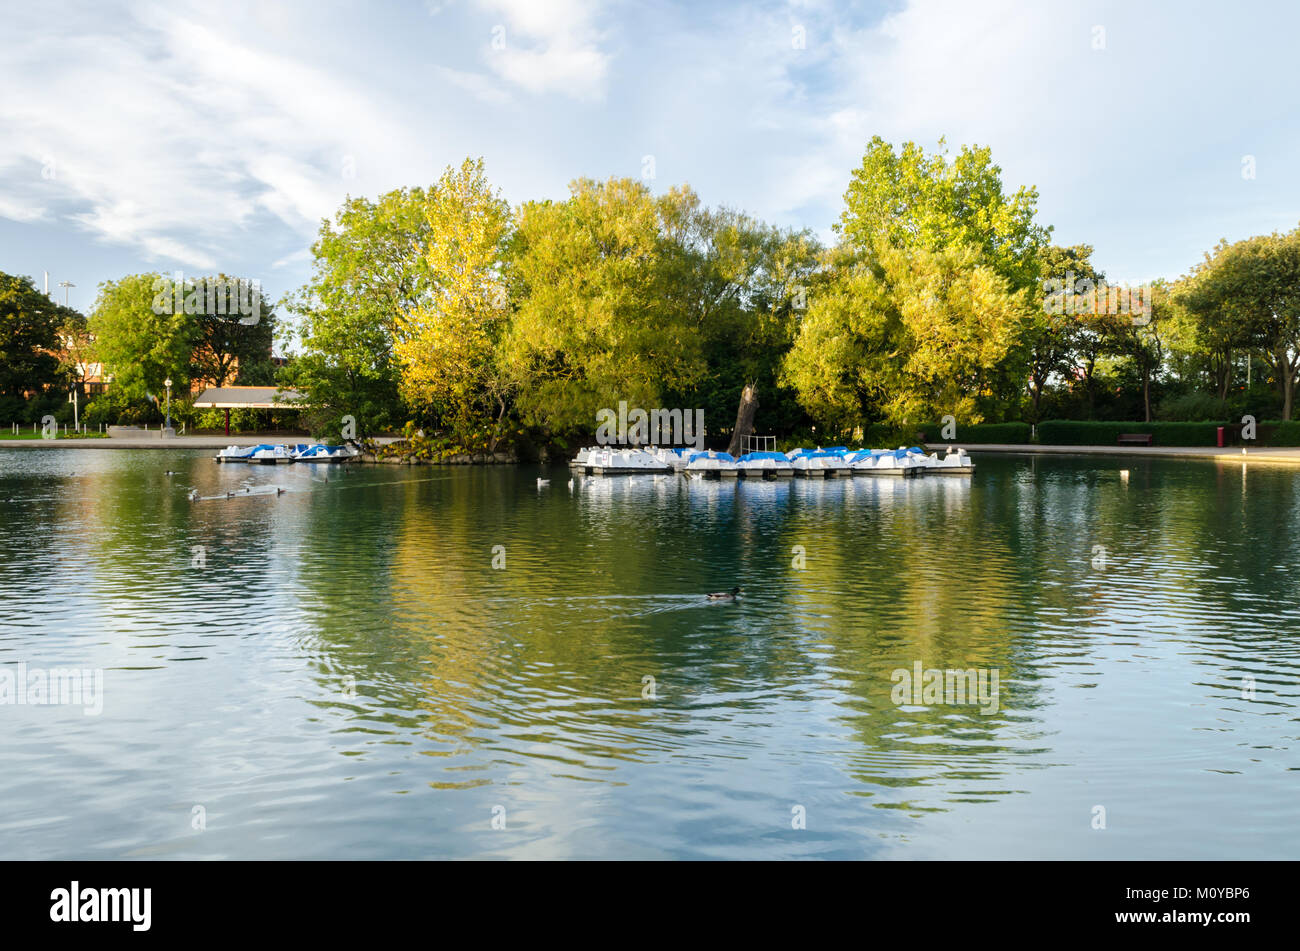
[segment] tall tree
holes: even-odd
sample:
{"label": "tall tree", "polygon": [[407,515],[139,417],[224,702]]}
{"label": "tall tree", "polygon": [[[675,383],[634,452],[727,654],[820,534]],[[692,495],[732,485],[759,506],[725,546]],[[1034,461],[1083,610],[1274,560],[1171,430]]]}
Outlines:
{"label": "tall tree", "polygon": [[[205,291],[202,306],[194,315],[200,331],[198,342],[193,352],[191,371],[193,378],[215,386],[237,383],[241,385],[269,385],[273,383],[275,372],[272,362],[272,349],[277,320],[273,303],[263,297],[260,286],[250,280],[220,275],[196,279],[192,285]],[[221,303],[219,295],[240,297],[239,307],[231,300]]]}
{"label": "tall tree", "polygon": [[1295,384],[1300,362],[1300,227],[1290,232],[1253,237],[1230,245],[1222,241],[1195,274],[1191,288],[1183,296],[1184,303],[1198,316],[1209,340],[1228,346],[1230,341],[1264,352],[1281,395],[1283,419],[1290,420],[1293,411]]}
{"label": "tall tree", "polygon": [[868,145],[862,164],[854,172],[844,197],[845,207],[836,229],[843,239],[861,253],[879,247],[934,251],[972,247],[978,250],[983,264],[1004,277],[1013,291],[1036,285],[1040,276],[1039,252],[1048,242],[1051,230],[1034,223],[1038,190],[1026,186],[1006,195],[999,166],[993,164],[989,148],[965,146],[950,160],[943,139],[937,152],[929,155],[913,142],[906,142],[899,151],[876,135]]}
{"label": "tall tree", "polygon": [[506,344],[507,357],[520,382],[519,405],[528,418],[559,432],[591,430],[597,409],[616,407],[621,400],[646,408],[662,406],[662,394],[691,387],[703,378],[706,366],[697,318],[682,282],[683,254],[682,229],[688,228],[697,199],[688,189],[676,189],[656,198],[641,181],[614,179],[601,183],[583,179],[573,183],[567,202],[529,202],[519,210],[510,270],[511,296],[518,304]]}
{"label": "tall tree", "polygon": [[364,436],[400,423],[404,410],[399,394],[400,370],[393,353],[396,324],[402,314],[412,311],[426,301],[434,286],[423,250],[431,233],[425,213],[425,190],[416,188],[391,191],[373,202],[363,198],[349,198],[332,222],[324,220],[312,249],[314,260],[312,280],[289,299],[288,310],[299,318],[299,326],[287,335],[286,345],[298,344],[301,351],[280,374],[281,383],[303,393],[312,408],[313,430],[337,432],[345,416],[355,418],[358,434]]}
{"label": "tall tree", "polygon": [[62,350],[58,332],[61,326],[80,315],[59,305],[37,290],[31,279],[0,272],[0,395],[19,397],[26,393],[41,391],[47,387],[66,383],[68,378],[57,354]]}
{"label": "tall tree", "polygon": [[948,413],[966,421],[980,422],[976,397],[1012,345],[1025,313],[1024,291],[1011,291],[1003,277],[983,262],[974,248],[933,251],[884,248],[870,259],[852,259],[843,247],[833,254],[823,281],[813,288],[813,301],[785,365],[786,379],[798,389],[801,401],[816,418],[840,431],[881,419],[897,423],[918,422]]}
{"label": "tall tree", "polygon": [[1074,354],[1080,331],[1079,320],[1065,305],[1066,283],[1072,291],[1075,280],[1087,278],[1096,282],[1100,277],[1091,265],[1092,246],[1087,245],[1063,246],[1049,245],[1041,250],[1039,255],[1043,293],[1030,299],[1036,303],[1041,299],[1041,305],[1032,308],[1020,341],[1027,351],[1031,421],[1040,422],[1042,413],[1042,400],[1046,386],[1054,378],[1068,377],[1074,365]]}
{"label": "tall tree", "polygon": [[425,195],[423,206],[428,235],[422,251],[431,291],[397,319],[394,353],[401,365],[401,388],[411,405],[433,408],[461,436],[488,418],[500,423],[509,408],[514,381],[499,354],[499,344],[509,323],[510,309],[501,268],[511,225],[509,204],[492,191],[486,178],[482,159],[466,159],[459,169],[449,168]]}
{"label": "tall tree", "polygon": [[1171,312],[1178,306],[1171,300],[1167,283],[1158,280],[1149,287],[1149,313],[1143,314],[1107,313],[1094,318],[1110,342],[1111,353],[1131,361],[1141,382],[1144,422],[1152,422],[1152,385],[1164,362]]}
{"label": "tall tree", "polygon": [[184,390],[189,381],[192,354],[201,337],[199,326],[193,315],[174,307],[170,280],[157,273],[144,273],[102,283],[93,309],[88,320],[88,330],[94,337],[97,354],[124,394],[134,398],[162,393],[165,379],[172,379],[175,387]]}

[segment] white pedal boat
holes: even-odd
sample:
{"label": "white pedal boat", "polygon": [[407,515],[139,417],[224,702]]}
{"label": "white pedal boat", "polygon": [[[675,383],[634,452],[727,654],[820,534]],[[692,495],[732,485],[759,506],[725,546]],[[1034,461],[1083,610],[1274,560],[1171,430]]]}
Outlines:
{"label": "white pedal boat", "polygon": [[253,453],[257,450],[263,448],[269,448],[269,445],[242,446],[232,445],[220,450],[214,458],[219,463],[228,463],[235,462],[246,463],[250,461]]}
{"label": "white pedal boat", "polygon": [[590,472],[600,475],[634,474],[641,473],[667,473],[674,470],[667,462],[662,461],[653,454],[643,449],[609,449],[605,448],[590,451],[587,458],[587,466]]}
{"label": "white pedal boat", "polygon": [[872,450],[857,454],[856,464],[853,470],[857,474],[905,477],[916,477],[928,468],[926,458],[923,454],[912,452],[905,448],[894,450]]}
{"label": "white pedal boat", "polygon": [[838,451],[796,449],[787,454],[795,476],[818,478],[834,478],[852,473],[842,454]]}
{"label": "white pedal boat", "polygon": [[286,445],[260,445],[255,448],[248,461],[252,463],[267,464],[287,464],[295,461],[292,452]]}
{"label": "white pedal boat", "polygon": [[964,449],[956,447],[949,447],[945,455],[941,459],[936,452],[930,456],[935,462],[927,468],[927,473],[942,475],[966,475],[973,474],[976,465]]}
{"label": "white pedal boat", "polygon": [[738,477],[740,470],[737,462],[733,456],[726,452],[703,451],[691,453],[686,468],[687,472],[693,475],[698,473],[701,477],[732,478]]}
{"label": "white pedal boat", "polygon": [[359,456],[359,451],[353,448],[345,446],[331,446],[320,444],[297,444],[291,454],[294,462],[315,463],[333,463],[349,461]]}
{"label": "white pedal boat", "polygon": [[766,451],[754,451],[742,455],[737,464],[740,475],[745,479],[760,478],[787,478],[794,476],[794,470],[790,461],[783,453]]}

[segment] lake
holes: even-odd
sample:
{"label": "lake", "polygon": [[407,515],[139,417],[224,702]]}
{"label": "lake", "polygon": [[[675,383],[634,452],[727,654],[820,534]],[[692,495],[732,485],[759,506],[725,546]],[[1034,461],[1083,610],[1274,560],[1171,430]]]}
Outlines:
{"label": "lake", "polygon": [[[1298,850],[1300,470],[1176,460],[979,455],[974,477],[718,483],[644,477],[589,479],[570,489],[562,467],[219,466],[202,450],[0,450],[0,666],[17,686],[0,710],[0,858],[1292,858]],[[896,695],[905,674],[973,670],[997,697]],[[62,668],[88,671],[73,702],[45,703],[18,679]],[[705,593],[744,586],[737,602],[707,602]]]}

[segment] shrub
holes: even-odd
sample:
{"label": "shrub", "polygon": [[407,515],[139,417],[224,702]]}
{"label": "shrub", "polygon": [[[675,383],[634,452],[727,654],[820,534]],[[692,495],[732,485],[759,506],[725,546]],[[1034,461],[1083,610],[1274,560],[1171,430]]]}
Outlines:
{"label": "shrub", "polygon": [[1163,400],[1156,409],[1156,416],[1163,421],[1209,421],[1221,419],[1225,414],[1225,408],[1215,395],[1197,391],[1186,393]]}
{"label": "shrub", "polygon": [[915,428],[924,433],[926,443],[936,443],[947,442],[973,444],[1028,444],[1031,440],[1030,424],[1022,422],[966,424],[958,422],[955,428],[955,439],[946,441],[942,437],[943,426],[939,423],[929,423]]}
{"label": "shrub", "polygon": [[1038,425],[1038,439],[1041,444],[1060,445],[1114,446],[1121,434],[1134,433],[1153,434],[1153,446],[1211,447],[1216,446],[1218,422],[1161,422],[1145,423],[1137,422],[1048,420]]}
{"label": "shrub", "polygon": [[1258,423],[1258,443],[1263,446],[1284,447],[1300,446],[1300,421],[1273,421]]}

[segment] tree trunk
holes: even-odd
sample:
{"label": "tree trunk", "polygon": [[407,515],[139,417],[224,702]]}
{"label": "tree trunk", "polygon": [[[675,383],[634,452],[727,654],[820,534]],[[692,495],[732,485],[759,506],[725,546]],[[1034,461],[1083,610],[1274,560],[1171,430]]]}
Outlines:
{"label": "tree trunk", "polygon": [[1231,351],[1227,350],[1221,357],[1215,371],[1217,377],[1219,398],[1221,406],[1225,404],[1231,377]]}
{"label": "tree trunk", "polygon": [[1144,422],[1150,423],[1152,421],[1150,399],[1150,385],[1151,369],[1148,364],[1144,364],[1143,371],[1144,412],[1145,416]]}
{"label": "tree trunk", "polygon": [[754,420],[759,403],[756,392],[756,383],[750,383],[743,388],[735,426],[732,437],[727,450],[731,455],[738,458],[742,452],[746,437],[753,433]]}
{"label": "tree trunk", "polygon": [[1283,403],[1281,416],[1283,421],[1291,420],[1293,404],[1295,373],[1296,368],[1288,353],[1286,345],[1277,345],[1273,352],[1273,368],[1282,397]]}
{"label": "tree trunk", "polygon": [[1292,417],[1294,386],[1294,369],[1287,360],[1283,357],[1280,374],[1283,390],[1283,400],[1282,417],[1283,421],[1290,421]]}

